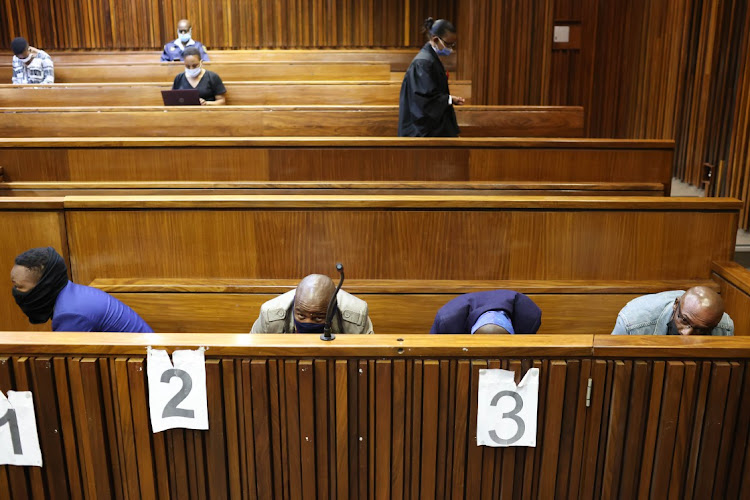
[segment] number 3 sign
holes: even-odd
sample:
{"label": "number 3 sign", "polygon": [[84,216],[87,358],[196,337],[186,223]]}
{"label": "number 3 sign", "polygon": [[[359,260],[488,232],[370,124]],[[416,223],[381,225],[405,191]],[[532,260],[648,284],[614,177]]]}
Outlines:
{"label": "number 3 sign", "polygon": [[526,374],[520,384],[515,386],[515,372],[496,369],[480,369],[479,376],[477,426],[477,445],[496,447],[523,446],[536,447],[539,368],[531,368]]}
{"label": "number 3 sign", "polygon": [[165,350],[148,349],[147,370],[149,390],[149,404],[152,428],[154,433],[173,428],[182,428],[208,430],[208,419],[205,362],[204,350],[181,350],[173,352],[174,367]]}
{"label": "number 3 sign", "polygon": [[22,392],[8,391],[7,397],[0,392],[0,464],[4,464],[24,466],[42,466],[42,459],[36,424],[32,393],[27,391]]}

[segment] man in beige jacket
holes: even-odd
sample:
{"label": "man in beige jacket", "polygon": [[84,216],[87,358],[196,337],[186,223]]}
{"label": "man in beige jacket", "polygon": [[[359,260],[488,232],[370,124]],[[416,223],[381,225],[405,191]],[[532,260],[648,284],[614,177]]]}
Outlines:
{"label": "man in beige jacket", "polygon": [[[268,301],[261,306],[260,315],[254,324],[250,333],[322,333],[325,323],[328,303],[336,288],[330,277],[314,274],[306,277],[300,282],[297,288]],[[336,297],[336,306],[331,327],[332,333],[363,334],[373,334],[373,327],[369,317],[367,303],[340,289]]]}

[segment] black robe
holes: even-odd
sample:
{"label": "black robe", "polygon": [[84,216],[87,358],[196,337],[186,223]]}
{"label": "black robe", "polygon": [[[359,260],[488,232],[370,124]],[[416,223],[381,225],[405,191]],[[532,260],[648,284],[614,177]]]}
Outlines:
{"label": "black robe", "polygon": [[444,67],[438,56],[431,45],[427,43],[412,61],[404,77],[400,94],[399,119],[398,135],[409,137],[457,137],[460,131],[458,126],[454,109],[449,103],[449,95],[448,78]]}

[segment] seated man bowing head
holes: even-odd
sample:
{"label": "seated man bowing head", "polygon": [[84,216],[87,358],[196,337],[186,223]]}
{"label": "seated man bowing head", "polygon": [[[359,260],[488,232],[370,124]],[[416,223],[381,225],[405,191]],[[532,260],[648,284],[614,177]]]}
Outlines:
{"label": "seated man bowing head", "polygon": [[732,336],[734,331],[733,321],[724,311],[724,300],[714,291],[704,286],[697,286],[684,291],[670,291],[642,296],[628,302],[618,315],[612,335],[699,335]]}
{"label": "seated man bowing head", "polygon": [[437,312],[430,334],[535,334],[541,325],[541,310],[532,300],[523,294],[509,290],[492,290],[488,291],[470,293],[458,296],[447,303]]}
{"label": "seated man bowing head", "polygon": [[[330,277],[324,275],[312,274],[302,279],[297,288],[268,301],[261,306],[260,315],[253,325],[251,333],[323,333],[328,305],[336,287]],[[341,289],[336,296],[336,301],[331,328],[332,333],[357,334],[373,334],[373,327],[368,314],[368,304]]]}
{"label": "seated man bowing head", "polygon": [[11,271],[12,293],[16,302],[32,324],[46,323],[51,317],[53,331],[152,333],[152,329],[129,307],[101,290],[76,284],[68,280],[67,267],[62,257],[52,247],[31,249],[16,257],[14,266]]}

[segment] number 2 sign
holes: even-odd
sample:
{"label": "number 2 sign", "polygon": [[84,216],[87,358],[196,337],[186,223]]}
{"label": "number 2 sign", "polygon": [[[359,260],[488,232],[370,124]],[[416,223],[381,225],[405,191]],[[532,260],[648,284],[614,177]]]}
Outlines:
{"label": "number 2 sign", "polygon": [[496,447],[523,446],[536,447],[539,368],[530,368],[520,384],[515,386],[515,372],[496,369],[480,369],[479,375],[477,425],[477,445]]}
{"label": "number 2 sign", "polygon": [[27,391],[22,392],[8,391],[7,397],[0,392],[0,464],[27,466],[42,466],[42,459],[36,424],[32,393]]}
{"label": "number 2 sign", "polygon": [[174,365],[170,361],[169,356],[165,350],[148,349],[147,371],[149,390],[149,405],[152,428],[154,433],[173,428],[182,428],[208,430],[208,419],[205,362],[204,349],[174,351],[172,358]]}

